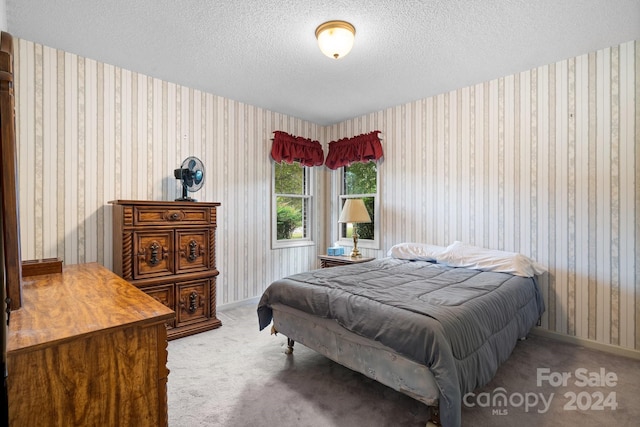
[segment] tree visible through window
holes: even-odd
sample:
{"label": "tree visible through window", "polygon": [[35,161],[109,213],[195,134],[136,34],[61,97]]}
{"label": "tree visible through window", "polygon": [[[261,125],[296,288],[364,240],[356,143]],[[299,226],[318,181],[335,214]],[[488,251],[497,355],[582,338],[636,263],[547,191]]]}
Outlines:
{"label": "tree visible through window", "polygon": [[276,230],[275,243],[286,243],[279,246],[287,246],[296,241],[307,241],[311,239],[310,232],[311,193],[310,188],[310,168],[302,166],[298,162],[288,163],[282,162],[274,164],[274,187]]}
{"label": "tree visible through window", "polygon": [[377,164],[372,161],[364,163],[357,162],[343,168],[343,173],[341,197],[341,207],[344,203],[344,200],[348,198],[362,198],[372,220],[372,223],[350,224],[340,224],[341,228],[340,233],[340,238],[351,238],[353,233],[353,227],[357,227],[357,230],[360,240],[375,240],[376,221],[375,212],[377,189]]}

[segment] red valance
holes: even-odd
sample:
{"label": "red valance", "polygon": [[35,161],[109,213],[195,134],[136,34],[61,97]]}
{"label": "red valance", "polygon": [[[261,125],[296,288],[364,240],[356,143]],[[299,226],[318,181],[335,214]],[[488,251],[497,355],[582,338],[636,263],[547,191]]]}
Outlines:
{"label": "red valance", "polygon": [[296,160],[305,166],[321,166],[324,161],[324,153],[321,144],[317,141],[313,141],[306,138],[293,136],[287,133],[280,131],[274,131],[274,136],[272,145],[271,156],[277,163],[284,161],[288,163],[292,163]]}
{"label": "red valance", "polygon": [[369,133],[360,135],[350,138],[345,138],[335,141],[329,143],[329,151],[325,163],[327,167],[334,170],[352,163],[359,162],[375,161],[383,157],[383,149],[378,135],[381,131],[374,131]]}

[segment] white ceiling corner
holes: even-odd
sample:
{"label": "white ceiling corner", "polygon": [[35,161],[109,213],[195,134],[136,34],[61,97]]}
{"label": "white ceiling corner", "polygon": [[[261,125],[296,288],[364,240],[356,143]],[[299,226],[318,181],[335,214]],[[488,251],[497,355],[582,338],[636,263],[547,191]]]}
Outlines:
{"label": "white ceiling corner", "polygon": [[[640,38],[640,0],[353,0],[349,1],[247,0],[200,1],[194,0],[6,0],[7,28],[14,36],[182,85],[324,125],[334,124],[351,118],[590,52]],[[340,60],[330,60],[317,47],[314,32],[319,23],[333,19],[347,20],[357,28],[353,51]]]}

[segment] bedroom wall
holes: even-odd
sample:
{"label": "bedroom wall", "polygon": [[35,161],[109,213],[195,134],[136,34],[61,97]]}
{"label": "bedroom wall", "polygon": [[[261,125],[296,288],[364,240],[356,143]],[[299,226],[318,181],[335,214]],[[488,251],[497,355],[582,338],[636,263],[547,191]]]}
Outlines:
{"label": "bedroom wall", "polygon": [[[640,67],[640,50],[636,41],[374,113],[326,127],[169,83],[23,40],[16,40],[16,88],[23,259],[61,256],[68,263],[95,261],[111,267],[111,221],[109,199],[138,199],[172,200],[180,191],[171,173],[188,154],[201,157],[207,166],[207,182],[196,198],[222,202],[218,235],[219,305],[256,297],[275,278],[316,267],[316,247],[270,250],[270,164],[268,159],[271,131],[282,130],[325,142],[377,129],[382,131],[386,158],[381,165],[382,233],[380,250],[362,249],[365,255],[383,256],[392,244],[410,240],[445,245],[457,239],[486,247],[523,252],[549,267],[551,273],[542,280],[547,307],[542,326],[552,331],[631,349],[640,349],[640,199]],[[319,219],[330,218],[336,198],[326,190],[319,193],[315,225],[328,230],[317,243],[321,251],[335,238]],[[316,188],[330,188],[331,174],[321,169]]]}
{"label": "bedroom wall", "polygon": [[0,0],[0,30],[2,31],[6,31],[7,29],[6,5],[6,0]]}
{"label": "bedroom wall", "polygon": [[315,124],[153,78],[24,40],[15,40],[17,130],[22,259],[60,257],[68,264],[96,261],[110,268],[112,264],[111,209],[107,202],[116,199],[173,200],[182,193],[173,172],[187,156],[194,155],[203,160],[206,168],[205,186],[194,195],[195,199],[222,202],[218,212],[217,265],[219,271],[217,301],[219,305],[256,297],[272,281],[280,277],[317,267],[315,246],[282,250],[270,250],[270,212],[271,164],[269,157],[273,129],[317,140],[322,128]]}
{"label": "bedroom wall", "polygon": [[382,248],[378,251],[363,249],[364,254],[382,256],[391,245],[404,241],[417,241],[443,245],[459,240],[484,247],[525,253],[548,267],[551,273],[542,280],[547,307],[542,327],[559,333],[631,349],[640,348],[640,44],[636,41],[613,47],[356,118],[324,129],[326,142],[376,129],[384,134],[385,159],[380,168],[382,187]]}

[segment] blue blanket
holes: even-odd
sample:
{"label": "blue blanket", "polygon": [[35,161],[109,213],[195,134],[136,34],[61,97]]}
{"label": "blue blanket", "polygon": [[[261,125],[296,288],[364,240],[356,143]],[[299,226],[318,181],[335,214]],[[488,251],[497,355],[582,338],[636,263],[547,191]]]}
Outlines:
{"label": "blue blanket", "polygon": [[499,365],[509,357],[519,338],[526,336],[545,310],[536,280],[508,274],[450,267],[428,262],[385,258],[365,263],[322,269],[294,275],[273,282],[265,291],[258,306],[259,327],[262,331],[272,320],[271,304],[280,303],[314,315],[335,320],[343,327],[364,337],[377,341],[403,355],[429,367],[440,390],[439,406],[441,420],[444,426],[460,426],[462,395],[488,383],[494,376]]}

